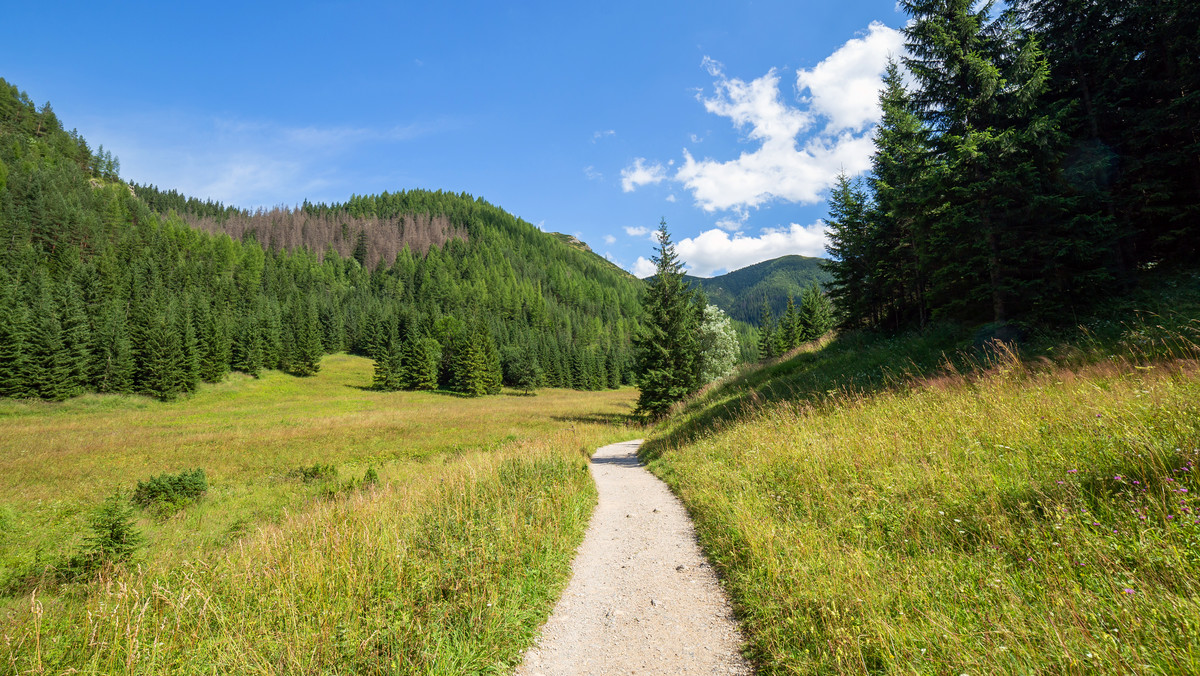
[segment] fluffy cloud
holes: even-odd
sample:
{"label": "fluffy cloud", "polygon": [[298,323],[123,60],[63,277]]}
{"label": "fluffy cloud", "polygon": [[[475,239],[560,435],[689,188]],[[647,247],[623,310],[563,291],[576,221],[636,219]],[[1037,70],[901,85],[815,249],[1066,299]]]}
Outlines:
{"label": "fluffy cloud", "polygon": [[644,279],[655,274],[657,269],[654,263],[647,258],[639,256],[630,271],[634,276]]}
{"label": "fluffy cloud", "polygon": [[[903,34],[876,22],[860,37],[850,40],[814,68],[797,73],[798,106],[787,103],[780,94],[780,76],[774,69],[751,81],[727,77],[721,63],[706,57],[702,65],[716,80],[712,96],[697,95],[708,112],[727,118],[757,147],[732,159],[696,158],[685,148],[682,163],[670,177],[691,191],[697,205],[706,211],[734,211],[740,214],[777,199],[802,204],[816,204],[841,171],[856,175],[868,169],[873,146],[869,133],[879,117],[877,98],[888,56],[899,56],[903,47]],[[641,157],[622,172],[624,191],[664,180],[666,169],[661,163],[649,164]],[[728,228],[732,221],[724,218],[722,227]]]}
{"label": "fluffy cloud", "polygon": [[843,130],[860,131],[877,122],[881,115],[878,100],[882,73],[889,56],[898,59],[904,48],[904,35],[878,22],[872,22],[865,36],[851,40],[812,69],[798,71],[796,78],[797,91],[810,93],[802,101],[808,104],[810,111],[829,120],[826,130],[834,132]]}
{"label": "fluffy cloud", "polygon": [[640,226],[625,226],[624,230],[627,235],[631,237],[641,237],[651,233],[648,228]]}
{"label": "fluffy cloud", "polygon": [[661,182],[667,178],[666,168],[661,163],[645,164],[645,158],[636,158],[634,164],[622,170],[621,174],[622,180],[622,188],[624,192],[630,192],[643,185],[656,184]]}
{"label": "fluffy cloud", "polygon": [[617,240],[614,236],[610,234],[606,234],[603,238],[605,243],[610,245],[614,244]]}
{"label": "fluffy cloud", "polygon": [[[709,277],[719,271],[729,271],[788,254],[797,254],[809,256],[824,256],[827,239],[824,223],[818,222],[812,225],[804,226],[792,223],[788,228],[766,229],[757,237],[729,233],[720,229],[711,229],[691,238],[686,238],[676,243],[676,251],[693,276]],[[641,276],[636,270],[642,259],[638,260],[633,274]]]}

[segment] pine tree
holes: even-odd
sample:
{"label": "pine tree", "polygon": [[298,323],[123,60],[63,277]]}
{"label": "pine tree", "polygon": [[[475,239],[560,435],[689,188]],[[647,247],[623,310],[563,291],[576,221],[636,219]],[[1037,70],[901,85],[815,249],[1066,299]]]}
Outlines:
{"label": "pine tree", "polygon": [[768,300],[764,299],[760,314],[758,347],[760,361],[766,361],[780,355],[779,347],[780,343],[778,336],[779,332],[772,314]]}
{"label": "pine tree", "polygon": [[375,358],[373,384],[376,389],[383,391],[395,391],[404,389],[405,385],[404,380],[405,371],[404,356],[404,349],[394,337],[379,353]]}
{"label": "pine tree", "polygon": [[[875,253],[871,245],[869,226],[866,217],[866,195],[843,172],[838,177],[829,199],[829,214],[826,223],[829,234],[829,243],[826,248],[831,257],[826,267],[832,278],[829,287],[829,294],[839,314],[839,326],[849,329],[875,324],[878,314],[870,292]],[[760,359],[767,359],[760,344]]]}
{"label": "pine tree", "polygon": [[800,316],[797,311],[793,295],[789,292],[785,313],[780,321],[781,340],[783,351],[788,351],[798,347],[803,341],[800,323]]}
{"label": "pine tree", "polygon": [[700,363],[697,312],[693,306],[694,294],[683,278],[683,269],[674,248],[664,218],[657,232],[658,254],[652,258],[656,266],[656,273],[646,291],[643,302],[644,316],[642,331],[635,339],[637,382],[640,391],[636,412],[652,418],[662,417],[672,405],[698,389]]}
{"label": "pine tree", "polygon": [[801,308],[798,315],[799,335],[801,341],[808,342],[817,340],[824,336],[833,326],[832,310],[829,302],[817,283],[813,282],[802,294]]}
{"label": "pine tree", "polygon": [[3,282],[3,271],[0,271],[0,396],[9,397],[19,397],[32,395],[29,385],[29,348],[28,344],[30,328],[27,311],[24,303],[19,297],[15,284],[8,284]]}
{"label": "pine tree", "polygon": [[109,301],[103,308],[93,336],[93,356],[92,385],[96,391],[104,393],[120,393],[132,391],[134,370],[133,351],[124,309],[118,301]]}

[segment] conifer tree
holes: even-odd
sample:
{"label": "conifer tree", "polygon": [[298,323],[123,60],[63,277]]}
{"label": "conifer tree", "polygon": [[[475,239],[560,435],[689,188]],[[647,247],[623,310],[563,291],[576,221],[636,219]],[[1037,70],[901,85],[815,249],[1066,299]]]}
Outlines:
{"label": "conifer tree", "polygon": [[824,336],[833,326],[832,310],[829,302],[817,283],[813,282],[802,294],[801,308],[798,314],[798,334],[802,342],[808,342],[817,340]]}
{"label": "conifer tree", "polygon": [[14,284],[4,283],[4,273],[0,269],[0,396],[11,397],[30,396],[29,353],[28,341],[30,329],[27,312]]}
{"label": "conifer tree", "polygon": [[764,298],[760,314],[758,349],[760,360],[766,361],[780,355],[778,330],[768,300]]}
{"label": "conifer tree", "polygon": [[133,351],[124,309],[118,301],[109,301],[102,309],[93,338],[93,356],[92,385],[96,391],[104,393],[120,393],[132,391],[134,370]]}
{"label": "conifer tree", "polygon": [[800,324],[800,316],[797,311],[794,299],[793,294],[789,293],[787,299],[787,304],[785,312],[780,321],[781,340],[783,351],[787,351],[796,348],[803,342],[802,334]]}
{"label": "conifer tree", "polygon": [[642,331],[635,339],[637,382],[640,391],[636,412],[655,419],[664,415],[672,405],[698,389],[700,368],[697,312],[694,306],[694,293],[685,281],[682,265],[677,256],[664,219],[660,223],[657,233],[658,253],[652,259],[656,266],[656,273],[646,291],[643,302],[644,316]]}

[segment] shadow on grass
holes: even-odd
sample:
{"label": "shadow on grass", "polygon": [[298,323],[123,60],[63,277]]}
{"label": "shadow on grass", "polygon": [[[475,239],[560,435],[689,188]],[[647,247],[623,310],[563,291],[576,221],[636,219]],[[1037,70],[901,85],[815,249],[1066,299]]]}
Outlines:
{"label": "shadow on grass", "polygon": [[582,423],[632,426],[640,424],[640,419],[631,414],[609,413],[587,413],[585,414],[571,415],[551,416],[551,419],[559,422]]}
{"label": "shadow on grass", "polygon": [[455,398],[465,399],[478,398],[465,394],[448,390],[441,389],[433,390],[382,390],[372,386],[345,384],[344,387],[361,391],[388,394],[395,392],[419,392]]}
{"label": "shadow on grass", "polygon": [[917,378],[929,376],[951,365],[958,369],[979,355],[970,351],[970,333],[950,325],[938,325],[919,333],[893,338],[858,332],[836,338],[821,348],[797,354],[750,371],[690,401],[674,417],[681,422],[642,446],[641,457],[647,460],[657,458],[665,449],[687,443],[755,413],[770,404],[783,401],[802,402],[818,407],[837,401],[904,387]]}

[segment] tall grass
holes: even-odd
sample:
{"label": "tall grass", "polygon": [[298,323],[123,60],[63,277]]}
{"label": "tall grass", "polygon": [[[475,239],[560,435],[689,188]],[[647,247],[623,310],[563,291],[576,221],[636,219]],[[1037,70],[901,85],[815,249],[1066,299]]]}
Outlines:
{"label": "tall grass", "polygon": [[1069,365],[1023,360],[1002,349],[970,368],[971,354],[941,371],[926,371],[873,388],[819,387],[814,376],[806,394],[763,394],[764,383],[783,389],[825,368],[853,382],[855,371],[823,361],[819,351],[768,367],[776,374],[752,373],[707,393],[654,433],[644,449],[652,467],[680,494],[697,522],[702,543],[724,573],[748,637],[748,652],[764,673],[1176,673],[1200,671],[1200,479],[1200,383],[1195,336],[1177,327],[1157,337],[1154,350],[1101,352],[1095,344],[1074,350]]}
{"label": "tall grass", "polygon": [[[42,497],[26,505],[5,495],[9,523],[3,543],[10,571],[28,571],[30,555],[46,562],[78,541],[52,527],[50,536],[22,529],[64,515],[86,514],[87,501],[135,479],[183,466],[204,466],[211,481],[206,498],[167,516],[147,512],[139,521],[151,544],[132,565],[105,568],[92,577],[65,583],[45,574],[21,577],[0,606],[0,663],[15,673],[476,673],[505,670],[516,662],[564,584],[595,499],[585,459],[596,446],[631,434],[613,423],[631,403],[632,392],[600,393],[547,392],[535,397],[497,397],[479,401],[434,395],[379,394],[344,385],[369,382],[369,363],[342,356],[325,361],[321,375],[294,388],[289,377],[274,373],[262,381],[231,381],[177,404],[92,399],[55,407],[7,403],[6,415],[17,423],[4,431],[9,467],[28,467],[28,458],[105,456],[86,460],[99,474],[89,486],[86,470],[68,467],[47,468],[51,478],[29,485],[2,471],[0,481]],[[341,477],[360,475],[368,465],[378,468],[378,487],[305,483],[292,471],[317,461],[339,467]],[[75,431],[90,423],[126,428],[124,443],[92,444],[81,453]],[[263,389],[292,391],[288,402],[261,394]]]}

